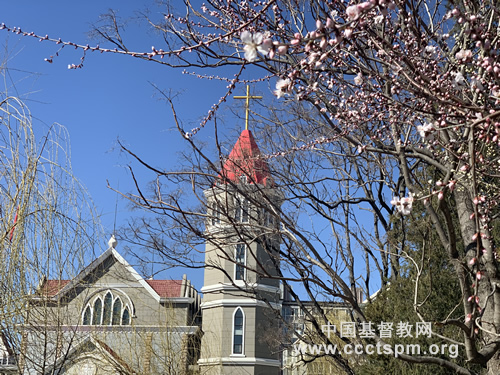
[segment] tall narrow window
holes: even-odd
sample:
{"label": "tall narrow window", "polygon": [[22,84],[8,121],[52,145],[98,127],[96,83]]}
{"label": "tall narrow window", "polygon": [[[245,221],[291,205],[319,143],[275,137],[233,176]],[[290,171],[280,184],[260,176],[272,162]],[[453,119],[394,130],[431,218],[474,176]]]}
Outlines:
{"label": "tall narrow window", "polygon": [[246,263],[246,245],[244,244],[237,244],[236,246],[235,263],[235,280],[245,280],[246,268],[245,269]]}
{"label": "tall narrow window", "polygon": [[85,325],[90,325],[91,323],[91,308],[89,304],[84,311],[83,320],[82,324]]}
{"label": "tall narrow window", "polygon": [[108,292],[105,297],[104,300],[103,316],[102,321],[102,325],[108,325],[111,323],[112,305],[112,296],[110,292]]}
{"label": "tall narrow window", "polygon": [[220,213],[217,202],[215,201],[213,202],[212,202],[210,206],[211,208],[211,224],[214,225],[220,224]]}
{"label": "tall narrow window", "polygon": [[130,314],[128,308],[129,307],[125,307],[124,311],[123,309],[121,325],[129,325],[130,323]]}
{"label": "tall narrow window", "polygon": [[102,310],[102,302],[100,298],[96,298],[95,302],[94,303],[94,312],[92,321],[92,325],[99,325],[101,324]]}
{"label": "tall narrow window", "polygon": [[117,298],[114,303],[113,306],[112,323],[110,324],[115,325],[120,325],[121,321],[121,316],[122,304],[120,298]]}
{"label": "tall narrow window", "polygon": [[243,347],[244,325],[244,317],[242,309],[238,307],[235,312],[233,318],[233,354],[243,354]]}
{"label": "tall narrow window", "polygon": [[249,200],[243,197],[240,197],[235,199],[236,203],[235,214],[235,219],[237,222],[246,223],[249,221]]}

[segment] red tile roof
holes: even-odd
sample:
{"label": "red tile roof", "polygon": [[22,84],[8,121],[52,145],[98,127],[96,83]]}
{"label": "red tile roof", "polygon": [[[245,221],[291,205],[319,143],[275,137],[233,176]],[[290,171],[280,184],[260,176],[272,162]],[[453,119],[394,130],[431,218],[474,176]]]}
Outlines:
{"label": "red tile roof", "polygon": [[181,293],[182,280],[145,280],[155,291],[161,298],[179,297],[183,297]]}
{"label": "red tile roof", "polygon": [[219,177],[225,180],[229,180],[235,183],[239,183],[241,175],[247,177],[247,183],[254,183],[266,185],[266,183],[270,183],[270,171],[266,160],[262,159],[260,151],[250,130],[243,130],[238,140],[232,150],[220,173]]}
{"label": "red tile roof", "polygon": [[[182,297],[181,292],[182,280],[145,280],[155,291],[161,298]],[[39,293],[43,295],[48,297],[52,297],[56,295],[60,290],[70,282],[70,280],[46,280],[42,285]]]}
{"label": "red tile roof", "polygon": [[45,296],[52,297],[56,295],[60,290],[70,282],[70,280],[45,280],[41,287],[40,286],[40,291],[39,293]]}

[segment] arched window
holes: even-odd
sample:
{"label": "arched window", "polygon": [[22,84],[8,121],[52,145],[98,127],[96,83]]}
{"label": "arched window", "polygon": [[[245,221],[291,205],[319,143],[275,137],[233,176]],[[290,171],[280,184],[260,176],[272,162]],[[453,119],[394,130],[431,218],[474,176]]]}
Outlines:
{"label": "arched window", "polygon": [[94,312],[92,320],[92,325],[99,325],[101,324],[102,310],[102,302],[100,298],[98,297],[97,297],[94,303]]}
{"label": "arched window", "polygon": [[244,328],[244,315],[242,310],[239,306],[235,311],[233,318],[233,354],[243,354],[243,350]]}
{"label": "arched window", "polygon": [[110,292],[108,292],[105,296],[104,301],[103,316],[102,325],[108,325],[111,323],[112,305],[112,300],[113,300],[112,296]]}
{"label": "arched window", "polygon": [[83,317],[83,320],[82,324],[85,325],[90,325],[91,323],[91,309],[90,305],[87,305],[86,309],[85,309]]}
{"label": "arched window", "polygon": [[116,299],[113,305],[112,324],[113,325],[120,325],[121,321],[122,305],[120,298],[116,298]]}
{"label": "arched window", "polygon": [[118,290],[113,294],[109,289],[96,292],[97,296],[92,296],[82,313],[82,325],[131,325],[131,313],[133,313],[133,304],[129,297],[123,292]]}
{"label": "arched window", "polygon": [[121,324],[124,325],[129,325],[130,323],[130,314],[128,308],[129,307],[126,307],[123,312],[122,315],[122,320]]}

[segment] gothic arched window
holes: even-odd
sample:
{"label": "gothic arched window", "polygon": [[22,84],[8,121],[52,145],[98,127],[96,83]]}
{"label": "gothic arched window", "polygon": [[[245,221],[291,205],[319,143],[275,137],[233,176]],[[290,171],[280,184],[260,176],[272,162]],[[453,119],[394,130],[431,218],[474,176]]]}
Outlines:
{"label": "gothic arched window", "polygon": [[113,300],[112,296],[110,292],[108,292],[105,297],[104,300],[103,316],[102,321],[102,325],[108,325],[111,323],[112,305],[112,300]]}
{"label": "gothic arched window", "polygon": [[91,309],[90,305],[87,305],[84,312],[82,324],[85,325],[90,325],[91,323]]}
{"label": "gothic arched window", "polygon": [[99,325],[101,324],[102,310],[102,302],[100,298],[98,297],[97,297],[94,303],[94,307],[93,308],[94,310],[92,322],[92,325]]}
{"label": "gothic arched window", "polygon": [[122,304],[120,298],[116,298],[116,299],[113,305],[113,309],[112,320],[111,324],[114,325],[120,325],[121,321],[122,308]]}
{"label": "gothic arched window", "polygon": [[239,306],[235,311],[233,317],[233,347],[232,354],[243,354],[244,326],[244,315],[242,310]]}
{"label": "gothic arched window", "polygon": [[109,290],[106,290],[95,293],[97,294],[90,298],[88,303],[83,311],[81,319],[83,325],[131,325],[131,314],[133,307],[132,302],[126,294],[118,290],[113,293]]}
{"label": "gothic arched window", "polygon": [[130,314],[127,306],[123,311],[122,316],[121,325],[129,325],[130,323]]}

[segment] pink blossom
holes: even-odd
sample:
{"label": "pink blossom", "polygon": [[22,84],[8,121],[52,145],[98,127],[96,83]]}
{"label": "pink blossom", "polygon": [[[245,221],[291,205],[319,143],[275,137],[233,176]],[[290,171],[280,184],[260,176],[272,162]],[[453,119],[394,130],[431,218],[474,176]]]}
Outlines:
{"label": "pink blossom", "polygon": [[285,45],[281,45],[283,46],[279,46],[277,50],[277,54],[281,56],[286,54],[288,50],[288,47]]}
{"label": "pink blossom", "polygon": [[468,50],[463,50],[463,49],[458,52],[457,52],[455,56],[457,60],[466,61],[470,61],[472,58],[472,51],[467,49]]}
{"label": "pink blossom", "polygon": [[357,5],[358,9],[361,11],[369,10],[369,9],[373,7],[373,4],[369,2],[365,2]]}
{"label": "pink blossom", "polygon": [[346,11],[347,17],[348,15],[349,20],[354,20],[358,19],[360,14],[360,10],[358,7],[358,5],[352,5],[348,7],[347,7]]}

